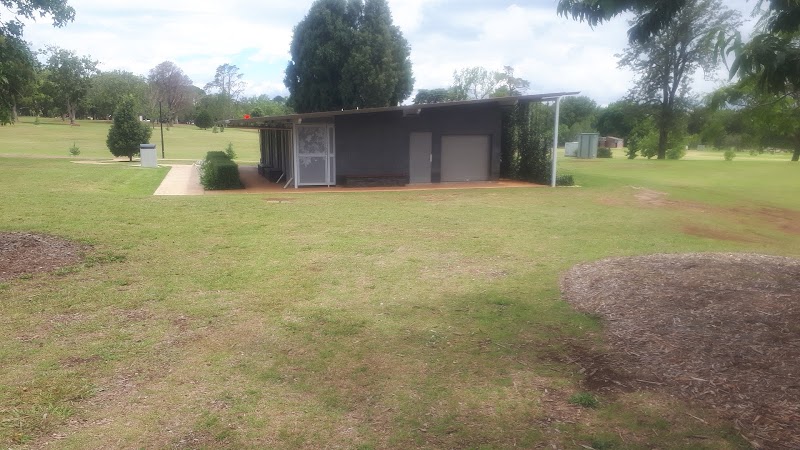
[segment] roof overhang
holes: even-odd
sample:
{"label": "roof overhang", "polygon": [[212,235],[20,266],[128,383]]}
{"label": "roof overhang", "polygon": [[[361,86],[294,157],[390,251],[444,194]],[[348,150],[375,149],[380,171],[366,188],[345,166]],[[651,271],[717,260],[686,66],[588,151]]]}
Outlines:
{"label": "roof overhang", "polygon": [[392,112],[402,112],[402,116],[419,116],[426,110],[451,108],[468,106],[489,105],[493,104],[503,107],[509,107],[514,106],[521,102],[526,103],[554,101],[558,98],[580,94],[580,92],[562,92],[554,93],[492,98],[486,99],[410,105],[337,111],[317,112],[276,116],[259,117],[246,119],[234,119],[228,121],[228,126],[236,128],[290,128],[295,124],[301,124],[304,120],[325,119],[346,115],[369,114]]}

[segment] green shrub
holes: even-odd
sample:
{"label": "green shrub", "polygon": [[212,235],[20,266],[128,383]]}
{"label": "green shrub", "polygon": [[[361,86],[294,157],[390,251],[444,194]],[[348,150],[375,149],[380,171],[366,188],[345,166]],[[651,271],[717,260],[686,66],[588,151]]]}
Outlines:
{"label": "green shrub", "polygon": [[213,127],[213,120],[210,114],[206,111],[201,111],[196,117],[194,122],[197,127],[203,129],[207,129]]}
{"label": "green shrub", "polygon": [[226,153],[222,151],[209,151],[201,167],[201,175],[200,180],[205,190],[214,190],[239,189],[243,187],[239,177],[238,165],[230,159]]}
{"label": "green shrub", "polygon": [[233,160],[236,159],[237,155],[233,148],[233,146],[232,142],[228,142],[230,143],[226,146],[225,153],[229,159]]}
{"label": "green shrub", "polygon": [[723,155],[725,160],[727,161],[731,161],[737,156],[736,151],[732,149],[729,149],[725,151]]}
{"label": "green shrub", "polygon": [[675,146],[677,147],[670,148],[666,150],[666,159],[673,160],[678,160],[683,158],[686,154],[685,147],[679,146]]}
{"label": "green shrub", "polygon": [[597,151],[597,157],[600,158],[611,158],[613,157],[613,153],[611,149],[606,147],[599,147]]}
{"label": "green shrub", "polygon": [[215,124],[212,129],[212,133],[219,133],[219,129]]}
{"label": "green shrub", "polygon": [[74,142],[73,144],[69,149],[69,151],[70,155],[75,156],[77,156],[81,154],[80,149]]}
{"label": "green shrub", "polygon": [[574,179],[572,175],[567,174],[565,175],[558,175],[556,178],[556,185],[559,186],[574,186],[575,184]]}
{"label": "green shrub", "polygon": [[587,392],[580,392],[572,395],[568,400],[569,403],[587,408],[593,408],[598,407],[599,403],[596,397],[591,394]]}

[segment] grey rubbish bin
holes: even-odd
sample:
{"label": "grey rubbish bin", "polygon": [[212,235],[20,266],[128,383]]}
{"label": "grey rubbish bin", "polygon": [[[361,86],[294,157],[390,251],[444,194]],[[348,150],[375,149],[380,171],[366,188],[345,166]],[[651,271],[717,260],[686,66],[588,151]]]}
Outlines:
{"label": "grey rubbish bin", "polygon": [[156,144],[140,144],[140,149],[141,167],[146,167],[153,168],[158,167],[157,160]]}

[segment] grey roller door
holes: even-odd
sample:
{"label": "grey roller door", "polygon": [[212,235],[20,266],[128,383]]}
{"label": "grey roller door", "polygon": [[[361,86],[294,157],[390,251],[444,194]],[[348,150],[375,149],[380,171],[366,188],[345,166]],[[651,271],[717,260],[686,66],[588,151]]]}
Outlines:
{"label": "grey roller door", "polygon": [[489,180],[490,164],[490,137],[485,135],[478,135],[474,136],[442,136],[441,181],[446,182],[485,181]]}

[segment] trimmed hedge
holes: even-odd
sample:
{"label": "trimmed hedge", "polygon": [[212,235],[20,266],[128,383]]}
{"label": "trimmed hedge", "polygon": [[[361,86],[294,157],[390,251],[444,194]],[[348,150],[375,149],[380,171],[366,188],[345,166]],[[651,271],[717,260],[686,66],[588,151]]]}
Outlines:
{"label": "trimmed hedge", "polygon": [[575,184],[574,180],[573,175],[569,174],[565,174],[561,175],[556,176],[556,185],[559,186],[574,186]]}
{"label": "trimmed hedge", "polygon": [[222,151],[209,151],[201,167],[201,183],[206,190],[215,190],[238,189],[244,188],[239,177],[238,165],[230,159],[226,153]]}

